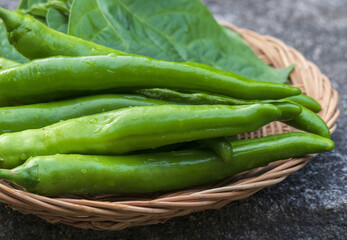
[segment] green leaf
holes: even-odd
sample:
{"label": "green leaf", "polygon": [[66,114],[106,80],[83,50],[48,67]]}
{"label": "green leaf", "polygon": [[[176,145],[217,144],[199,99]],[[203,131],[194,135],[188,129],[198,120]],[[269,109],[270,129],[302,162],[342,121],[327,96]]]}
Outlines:
{"label": "green leaf", "polygon": [[[73,0],[22,0],[18,8],[20,10],[24,10],[25,13],[34,16],[38,20],[52,28],[61,32],[67,33],[67,28],[69,11],[69,7]],[[49,10],[53,8],[53,10]]]}
{"label": "green leaf", "polygon": [[3,57],[17,62],[24,63],[29,61],[29,60],[20,54],[9,42],[7,38],[7,33],[5,25],[1,22],[0,23],[0,57]]}
{"label": "green leaf", "polygon": [[28,8],[29,8],[34,5],[43,3],[47,3],[49,1],[47,0],[28,0]]}
{"label": "green leaf", "polygon": [[22,10],[23,14],[29,14],[33,16],[38,20],[45,24],[46,24],[45,17],[47,13],[48,9],[47,2],[49,0],[22,0],[18,7],[18,10]]}
{"label": "green leaf", "polygon": [[67,33],[68,23],[68,18],[65,14],[58,10],[54,8],[50,8],[48,11],[46,18],[47,25],[51,28],[56,30],[60,32]]}
{"label": "green leaf", "polygon": [[39,4],[35,4],[30,7],[28,11],[29,14],[35,17],[45,18],[47,14],[49,7],[47,4],[43,3]]}
{"label": "green leaf", "polygon": [[158,59],[181,62],[193,62],[204,63],[222,70],[228,71],[256,80],[276,82],[285,82],[290,69],[280,70],[273,69],[256,56],[249,46],[237,36],[229,33],[217,23],[206,7],[198,0],[145,0],[75,0],[71,8],[69,23],[69,34],[107,46],[113,48],[130,53],[143,55]]}
{"label": "green leaf", "polygon": [[48,4],[49,6],[61,11],[63,13],[67,15],[69,14],[69,11],[68,2],[64,0],[65,1],[61,0],[49,0]]}
{"label": "green leaf", "polygon": [[18,9],[21,10],[19,9],[25,10],[29,8],[29,0],[22,0],[17,9]]}

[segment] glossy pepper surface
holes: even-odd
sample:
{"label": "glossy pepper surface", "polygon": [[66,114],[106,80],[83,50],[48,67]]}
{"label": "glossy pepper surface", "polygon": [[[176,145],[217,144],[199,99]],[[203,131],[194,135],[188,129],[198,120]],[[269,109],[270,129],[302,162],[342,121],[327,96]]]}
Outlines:
{"label": "glossy pepper surface", "polygon": [[[166,101],[175,101],[180,103],[193,104],[215,104],[217,103],[235,105],[241,104],[264,103],[272,104],[279,108],[282,112],[282,116],[279,120],[290,126],[297,128],[297,129],[313,133],[326,137],[330,137],[330,131],[327,125],[322,118],[302,105],[299,109],[298,103],[291,100],[291,98],[287,98],[282,100],[267,100],[257,101],[241,100],[213,94],[199,93],[183,93],[167,89],[156,89],[146,89],[136,90],[135,92],[149,97]],[[298,98],[302,100],[302,97]]]}
{"label": "glossy pepper surface", "polygon": [[304,94],[300,94],[300,95],[289,97],[287,99],[293,102],[297,103],[314,112],[317,113],[321,110],[321,105],[316,101],[312,98]]}
{"label": "glossy pepper surface", "polygon": [[35,103],[70,96],[74,96],[93,92],[121,90],[125,88],[140,88],[155,87],[206,90],[221,94],[246,99],[275,99],[300,94],[300,89],[283,84],[270,83],[250,80],[231,73],[218,70],[201,64],[197,66],[184,63],[179,63],[157,60],[141,56],[120,56],[112,55],[76,57],[59,57],[37,60],[15,67],[0,72],[0,105],[5,106],[12,103]]}
{"label": "glossy pepper surface", "polygon": [[219,137],[221,138],[206,139],[198,141],[198,143],[199,143],[213,151],[219,158],[226,162],[231,161],[232,161],[233,157],[233,151],[232,147],[231,142],[228,137]]}
{"label": "glossy pepper surface", "polygon": [[[0,16],[3,20],[7,29],[9,42],[23,55],[30,59],[42,58],[60,55],[70,56],[91,55],[97,55],[113,53],[120,55],[124,55],[126,53],[91,42],[56,31],[48,27],[30,15],[23,15],[18,12],[11,12],[0,7]],[[35,47],[32,46],[39,46],[39,49]]]}
{"label": "glossy pepper surface", "polygon": [[220,95],[212,94],[205,92],[195,92],[193,91],[188,93],[176,91],[171,89],[155,88],[149,89],[140,89],[133,91],[136,93],[141,94],[147,97],[153,98],[175,103],[188,104],[196,105],[207,104],[235,105],[247,105],[257,103],[260,101],[256,100],[246,100],[229,97]]}
{"label": "glossy pepper surface", "polygon": [[0,71],[8,68],[20,65],[20,64],[14,61],[1,57],[0,58]]}
{"label": "glossy pepper surface", "polygon": [[297,104],[293,102],[289,102],[284,100],[265,100],[261,101],[257,100],[245,100],[219,95],[206,93],[196,92],[188,93],[184,93],[168,89],[152,88],[154,89],[143,89],[135,90],[135,92],[151,98],[158,99],[174,103],[200,105],[205,104],[216,105],[214,104],[233,105],[246,105],[258,103],[267,103],[272,104],[279,108],[282,112],[282,116],[278,120],[282,121],[289,120],[294,118],[302,112],[301,107]]}
{"label": "glossy pepper surface", "polygon": [[20,106],[0,108],[0,133],[16,132],[28,129],[35,129],[44,127],[65,120],[83,116],[90,115],[113,110],[135,106],[150,106],[168,104],[167,102],[148,98],[141,95],[129,94],[107,94],[103,95],[90,96],[56,102],[44,103]]}
{"label": "glossy pepper surface", "polygon": [[11,170],[0,169],[0,177],[14,182],[26,188],[28,191],[44,195],[75,194],[136,193],[145,193],[174,190],[211,182],[254,168],[264,166],[273,161],[294,157],[299,157],[308,154],[333,150],[334,144],[331,140],[313,134],[303,133],[287,133],[285,134],[277,135],[254,139],[250,139],[232,142],[233,154],[233,160],[226,162],[222,161],[216,154],[208,150],[186,150],[174,152],[154,153],[137,155],[121,156],[66,155],[42,156],[30,158],[22,165]]}
{"label": "glossy pepper surface", "polygon": [[59,153],[104,154],[121,154],[137,150],[156,148],[162,146],[176,143],[223,136],[229,136],[254,131],[268,123],[273,121],[281,116],[281,110],[270,104],[255,104],[246,106],[202,105],[197,106],[189,105],[182,106],[178,105],[146,106],[129,108],[112,111],[68,120],[39,129],[29,130],[13,133],[7,133],[0,135],[0,162],[2,168],[11,168],[22,163],[28,158],[32,156],[49,155]]}
{"label": "glossy pepper surface", "polygon": [[302,106],[302,110],[301,114],[294,118],[290,120],[283,122],[288,125],[298,129],[310,132],[324,137],[329,138],[331,136],[329,128],[323,119],[322,119],[315,113],[308,109]]}
{"label": "glossy pepper surface", "polygon": [[[22,54],[31,58],[44,57],[60,55],[74,56],[87,55],[94,55],[112,53],[119,55],[123,55],[123,53],[100,45],[81,40],[77,41],[74,37],[59,33],[45,26],[30,16],[23,16],[18,13],[13,13],[4,9],[0,8],[0,16],[4,21],[8,31],[9,40]],[[232,93],[231,96],[244,99],[264,99],[281,98],[300,94],[300,90],[283,84],[272,84],[265,82],[252,81],[246,78],[231,73],[223,72],[230,77],[234,79],[235,85],[229,85],[225,78],[221,81],[213,82],[215,84],[214,88],[207,88],[204,86],[194,88],[200,90],[213,90],[217,88],[220,89],[214,92],[230,96],[231,92],[235,92],[235,88],[239,89],[237,94]],[[150,81],[146,79],[140,79],[147,83],[141,87],[167,87],[186,88],[191,89],[195,86],[195,82],[200,80],[202,85],[206,85],[207,81],[210,81],[210,74],[206,74],[206,79],[200,77],[200,79],[193,76],[189,76],[188,72],[200,71],[204,70],[209,72],[222,73],[223,71],[218,70],[204,64],[188,63],[182,63],[181,71],[186,67],[186,80],[192,87],[183,86],[161,85],[152,85],[154,80]],[[158,73],[163,79],[163,71],[157,71],[160,69],[166,71],[166,76],[176,77],[176,81],[169,79],[171,83],[179,81],[180,77],[177,76],[177,72],[171,72],[172,68],[168,66],[155,66],[160,63],[157,59],[156,62],[142,62],[143,68],[140,69],[132,64],[129,65],[130,68],[141,72],[149,71],[145,66],[151,65]],[[105,78],[110,78],[106,74],[115,70],[106,63],[104,71]],[[81,70],[76,64],[66,63],[68,69]],[[140,64],[139,60],[140,56],[133,56],[130,60],[131,63]],[[34,43],[36,44],[41,43],[39,52],[30,46]],[[248,84],[248,95],[242,90]],[[49,39],[36,39],[38,36],[44,36]],[[109,86],[114,88],[121,87],[116,85]],[[91,64],[89,67],[93,65],[93,60],[89,60]],[[42,69],[35,70],[42,73]],[[78,91],[74,89],[68,89],[71,91]],[[85,70],[89,66],[84,66]],[[91,70],[96,70],[93,66]],[[267,96],[263,96],[265,91]],[[35,54],[41,54],[36,57]],[[27,28],[24,32],[23,28]],[[30,51],[29,55],[26,51]],[[115,74],[119,75],[119,71]],[[146,58],[142,57],[143,61]],[[120,77],[125,77],[121,74]],[[96,81],[92,78],[91,81]],[[230,91],[224,92],[229,89]]]}

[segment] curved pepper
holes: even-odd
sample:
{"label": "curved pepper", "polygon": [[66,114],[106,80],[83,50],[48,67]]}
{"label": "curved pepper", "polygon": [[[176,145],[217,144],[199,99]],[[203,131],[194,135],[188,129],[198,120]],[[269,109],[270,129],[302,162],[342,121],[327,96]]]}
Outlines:
{"label": "curved pepper", "polygon": [[330,138],[330,131],[326,123],[318,115],[306,108],[301,106],[300,110],[296,102],[289,100],[292,98],[288,98],[281,100],[275,100],[249,101],[236,99],[225,96],[214,95],[203,93],[182,93],[175,91],[167,89],[158,89],[145,89],[137,90],[136,92],[145,96],[166,101],[176,101],[180,103],[193,104],[214,104],[218,103],[234,105],[243,104],[250,104],[258,102],[267,103],[272,104],[279,108],[282,112],[282,117],[277,119],[288,125],[296,128],[300,130],[311,132],[322,136]]}
{"label": "curved pepper", "polygon": [[330,138],[331,136],[329,128],[323,119],[321,118],[315,113],[308,109],[304,107],[302,107],[302,112],[296,117],[290,120],[286,121],[284,121],[284,123],[295,128],[313,133],[327,138]]}
{"label": "curved pepper", "polygon": [[177,63],[152,59],[141,56],[117,56],[111,55],[76,57],[59,57],[37,60],[15,67],[0,72],[0,106],[16,103],[33,103],[89,93],[118,91],[128,88],[137,88],[155,87],[189,89],[208,90],[216,93],[243,99],[275,99],[300,94],[300,89],[288,85],[249,80],[231,73],[222,71],[209,67],[203,68],[201,63],[200,67],[182,63]]}
{"label": "curved pepper", "polygon": [[29,130],[13,133],[7,133],[0,135],[0,167],[7,168],[17,166],[32,156],[49,155],[59,153],[104,154],[121,154],[138,150],[155,148],[166,145],[203,139],[234,135],[254,131],[281,116],[281,112],[275,106],[268,104],[256,104],[247,106],[202,105],[198,106],[188,105],[183,106],[179,105],[145,106],[122,109],[68,120],[39,129]]}
{"label": "curved pepper", "polygon": [[224,162],[212,152],[207,150],[186,150],[182,151],[123,156],[58,155],[48,156],[40,156],[28,159],[23,165],[11,170],[0,169],[0,178],[10,180],[32,192],[44,195],[79,194],[136,193],[145,193],[174,190],[212,182],[254,168],[264,166],[273,161],[294,157],[300,157],[307,154],[330,151],[334,148],[334,144],[331,140],[313,134],[303,133],[287,133],[254,139],[250,139],[232,142],[233,154],[232,161]]}
{"label": "curved pepper", "polygon": [[[30,59],[43,58],[51,56],[64,55],[70,56],[93,55],[97,55],[114,53],[120,55],[125,55],[126,53],[91,42],[82,39],[58,32],[48,27],[30,15],[23,15],[18,12],[11,12],[0,7],[0,16],[3,20],[7,29],[9,42],[23,55]],[[33,46],[40,46],[39,51]]]}
{"label": "curved pepper", "polygon": [[301,94],[299,95],[286,98],[291,101],[299,104],[316,113],[318,113],[320,110],[321,112],[321,105],[316,101],[312,98],[304,94]]}
{"label": "curved pepper", "polygon": [[170,89],[156,88],[150,89],[140,89],[133,91],[136,93],[141,94],[147,97],[158,99],[174,103],[189,104],[195,105],[208,104],[234,105],[246,105],[258,103],[260,102],[256,100],[246,100],[229,97],[224,96],[202,92],[194,92],[186,93],[175,91]]}
{"label": "curved pepper", "polygon": [[143,89],[135,90],[136,93],[141,94],[147,97],[158,99],[174,103],[200,105],[205,104],[216,105],[214,104],[233,105],[246,105],[258,103],[267,103],[272,104],[279,108],[282,112],[282,116],[278,120],[280,121],[289,120],[294,118],[301,113],[301,107],[293,102],[289,102],[284,100],[265,100],[261,101],[255,100],[245,100],[224,96],[214,94],[202,93],[201,92],[183,93],[168,89],[152,88],[154,89]]}

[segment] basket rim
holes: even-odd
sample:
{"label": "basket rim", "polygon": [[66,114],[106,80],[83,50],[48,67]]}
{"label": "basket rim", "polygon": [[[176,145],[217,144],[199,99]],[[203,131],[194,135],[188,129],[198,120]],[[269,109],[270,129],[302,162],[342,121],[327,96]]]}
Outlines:
{"label": "basket rim", "polygon": [[[291,174],[305,166],[314,155],[308,155],[304,157],[275,161],[266,166],[235,175],[218,182],[162,194],[135,196],[115,195],[90,196],[86,195],[81,198],[74,196],[47,197],[27,192],[19,187],[5,180],[0,180],[0,201],[25,214],[32,213],[52,223],[59,222],[81,228],[100,230],[119,230],[129,227],[164,222],[173,217],[185,215],[197,211],[208,209],[218,209],[233,201],[247,198],[262,189],[278,183],[282,181]],[[338,100],[338,92],[332,88],[330,80],[323,74],[315,64],[305,59],[303,55],[293,48],[288,46],[282,41],[271,36],[262,36],[250,30],[236,27],[226,22],[220,23],[241,34],[243,38],[253,49],[260,58],[276,67],[285,67],[295,62],[296,67],[291,76],[292,83],[308,95],[315,98],[322,106],[322,110],[319,114],[326,122],[332,133],[336,128],[336,121],[340,114],[337,104]],[[280,123],[275,123],[254,133],[247,134],[245,138],[261,136],[266,136],[269,131],[274,133],[277,128],[281,131],[294,131],[290,127],[285,128]],[[303,77],[306,76],[309,80]]]}

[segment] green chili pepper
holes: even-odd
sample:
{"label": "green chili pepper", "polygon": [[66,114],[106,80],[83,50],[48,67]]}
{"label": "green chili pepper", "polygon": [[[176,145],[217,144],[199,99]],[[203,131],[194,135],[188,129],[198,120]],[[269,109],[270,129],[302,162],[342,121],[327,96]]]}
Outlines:
{"label": "green chili pepper", "polygon": [[91,96],[56,102],[35,104],[31,105],[20,106],[0,108],[0,133],[16,132],[28,129],[35,129],[47,126],[56,123],[60,121],[83,116],[134,106],[150,106],[168,104],[168,103],[160,100],[150,99],[140,95],[126,95],[124,94],[120,95],[111,94],[107,95],[103,95]]}
{"label": "green chili pepper", "polygon": [[[301,115],[302,109],[303,108],[299,105],[285,100],[272,100],[268,103],[274,105],[282,112],[281,117],[277,120],[283,122],[283,121],[287,121],[293,119],[294,119],[298,116]],[[266,101],[263,102],[266,103]]]}
{"label": "green chili pepper", "polygon": [[0,135],[0,162],[2,168],[10,168],[19,165],[32,156],[39,156],[60,153],[103,154],[121,154],[137,150],[155,148],[165,145],[202,139],[239,134],[254,131],[266,124],[275,120],[282,114],[275,106],[268,104],[255,104],[243,106],[206,105],[194,106],[190,105],[182,106],[175,105],[147,106],[128,108],[67,120],[44,128],[13,133],[7,133]]}
{"label": "green chili pepper", "polygon": [[229,105],[248,104],[259,103],[259,102],[272,104],[279,108],[282,112],[282,116],[279,120],[290,126],[294,127],[300,130],[311,132],[325,137],[330,137],[330,132],[328,127],[324,121],[317,114],[302,106],[300,111],[297,105],[292,105],[297,103],[287,98],[283,100],[274,100],[250,101],[240,100],[224,96],[214,95],[203,93],[194,93],[190,94],[186,93],[182,93],[175,91],[167,89],[154,89],[146,89],[136,90],[135,92],[143,95],[149,97],[166,101],[175,101],[180,103],[193,104],[231,104]]}
{"label": "green chili pepper", "polygon": [[[169,102],[147,98],[141,95],[119,94],[110,94],[106,95],[101,95],[84,97],[68,100],[48,103],[44,103],[20,106],[0,108],[0,116],[4,116],[0,120],[0,133],[16,132],[28,129],[35,129],[47,126],[56,123],[60,121],[83,116],[134,106],[149,106],[169,104]],[[285,101],[281,102],[277,101],[275,105],[282,112],[281,117],[277,120],[286,120],[291,119],[300,114],[302,108],[295,104],[286,102]],[[189,101],[185,104],[191,104]],[[179,103],[171,102],[177,104]]]}
{"label": "green chili pepper", "polygon": [[300,95],[289,97],[287,99],[299,104],[316,113],[318,113],[320,110],[321,112],[321,105],[316,101],[312,98],[304,94],[300,94]]}
{"label": "green chili pepper", "polygon": [[[120,54],[124,54],[124,53],[102,46],[72,37],[62,33],[59,33],[45,26],[29,16],[22,16],[21,14],[8,11],[4,9],[0,8],[0,16],[4,21],[9,33],[8,35],[11,43],[24,55],[32,59],[36,58],[60,55],[76,56],[85,55],[92,55],[112,53]],[[270,96],[273,92],[272,89],[262,89],[258,88],[256,92],[264,92],[262,93],[268,96],[251,97],[242,97],[237,94],[231,96],[234,96],[245,99],[262,99],[283,98],[285,95],[290,96],[299,94],[299,90],[290,89],[292,90],[287,93],[283,88],[282,90],[284,95],[273,93],[277,96]],[[189,63],[184,63],[194,68],[203,68],[206,70],[214,71],[214,68],[208,66],[203,64]],[[240,80],[248,81],[248,79],[232,74],[233,78],[236,78]],[[40,44],[40,52],[30,46]],[[217,93],[221,93],[225,95],[230,95],[224,92],[217,91]],[[252,88],[256,88],[257,84],[253,82]],[[248,93],[252,95],[253,90],[249,90]],[[230,89],[236,87],[224,86]],[[44,40],[39,36],[45,36]],[[240,85],[235,88],[239,89]]]}
{"label": "green chili pepper", "polygon": [[[73,56],[105,54],[110,53],[125,54],[109,48],[85,41],[79,39],[65,34],[59,33],[42,24],[29,16],[23,16],[17,13],[10,12],[0,8],[0,17],[3,18],[8,30],[10,40],[15,47],[24,55],[32,59],[60,55]],[[232,95],[240,98],[249,99],[257,99],[255,98],[263,99],[282,98],[284,97],[271,97],[269,94],[268,97],[255,97],[257,98],[249,97],[241,97],[237,95]],[[184,64],[201,68],[208,68],[206,65],[194,63],[186,63]],[[30,46],[40,44],[40,50],[35,49]],[[267,90],[257,89],[264,93],[272,91],[269,89]],[[288,95],[296,95],[300,93],[296,92]],[[234,74],[234,78],[242,78]],[[45,36],[44,40],[39,36]],[[254,90],[249,90],[250,94]],[[24,31],[22,28],[29,29]],[[214,68],[209,67],[210,70]]]}
{"label": "green chili pepper", "polygon": [[[220,95],[213,95],[206,93],[199,93],[195,92],[191,93],[182,93],[167,89],[163,89],[155,88],[153,89],[144,89],[136,90],[135,92],[154,99],[160,99],[174,103],[189,104],[195,104],[199,105],[204,104],[216,104],[239,105],[244,105],[258,103],[261,101],[251,100],[245,100],[222,96]],[[303,94],[299,94],[301,95],[286,98],[292,103],[296,103],[301,105],[307,108],[312,111],[319,112],[321,108],[319,104],[313,99]],[[281,120],[287,120],[291,119],[297,115],[299,111],[295,105],[284,104],[283,100],[277,103],[273,101],[272,104],[274,104],[281,109],[284,114]],[[10,60],[0,58],[0,63],[3,62],[3,68],[7,68],[19,65],[20,64]],[[323,121],[318,117],[311,114],[303,114],[300,119],[305,119],[304,115],[305,116],[311,116],[310,119],[317,119],[315,123]],[[305,128],[301,130],[307,129],[304,124],[299,124]],[[301,122],[298,119],[294,122]],[[298,123],[294,124],[299,127]],[[323,125],[327,126],[325,123]],[[318,127],[320,126],[316,124]]]}
{"label": "green chili pepper", "polygon": [[331,140],[313,134],[303,133],[285,133],[287,134],[275,135],[261,138],[244,140],[232,142],[233,154],[232,161],[224,162],[211,151],[203,150],[187,150],[175,152],[154,153],[124,156],[57,155],[51,156],[39,156],[28,159],[23,165],[11,170],[0,169],[0,178],[9,180],[25,188],[31,192],[44,195],[75,194],[136,193],[145,193],[174,190],[212,182],[254,168],[264,166],[273,161],[294,157],[300,157],[308,154],[329,151],[334,148],[334,144]]}
{"label": "green chili pepper", "polygon": [[155,89],[145,89],[135,90],[135,92],[151,98],[158,99],[174,103],[200,105],[205,104],[216,105],[214,104],[233,105],[246,105],[258,103],[267,103],[272,104],[279,108],[282,112],[282,116],[277,120],[283,121],[292,119],[301,113],[301,107],[293,102],[289,103],[288,101],[282,100],[266,100],[262,101],[252,100],[243,100],[219,95],[204,93],[199,92],[199,93],[194,92],[192,93],[183,93],[168,89],[153,88]]}
{"label": "green chili pepper", "polygon": [[[2,18],[7,28],[9,42],[23,55],[30,59],[41,58],[60,55],[76,56],[85,55],[97,55],[113,53],[120,55],[124,55],[126,53],[91,42],[75,37],[58,32],[48,27],[39,21],[34,19],[34,17],[27,15],[23,15],[18,12],[11,12],[0,7],[0,18]],[[39,50],[32,46],[40,46]]]}
{"label": "green chili pepper", "polygon": [[16,103],[32,103],[46,101],[69,96],[74,96],[94,92],[120,90],[126,88],[135,88],[155,87],[209,90],[220,94],[247,99],[275,99],[300,94],[300,89],[281,84],[249,80],[228,72],[224,72],[210,67],[203,68],[202,65],[198,67],[183,63],[178,63],[156,60],[140,56],[126,56],[104,55],[102,56],[70,57],[59,57],[37,60],[15,67],[0,72],[0,105],[4,106]]}
{"label": "green chili pepper", "polygon": [[12,67],[20,65],[20,64],[14,61],[1,57],[0,58],[0,70],[6,69]]}
{"label": "green chili pepper", "polygon": [[322,119],[315,113],[308,109],[304,107],[302,107],[302,112],[296,117],[288,121],[284,121],[286,124],[295,128],[313,133],[327,138],[330,138],[331,134],[329,128],[323,119]]}
{"label": "green chili pepper", "polygon": [[[95,96],[83,97],[75,99],[49,103],[45,103],[21,106],[0,108],[0,116],[4,116],[0,121],[0,133],[16,132],[28,129],[35,129],[47,126],[56,123],[60,121],[107,111],[134,106],[149,106],[169,104],[168,102],[154,99],[150,99],[140,95],[99,95]],[[213,139],[201,140],[203,144],[208,146],[221,158],[225,161],[230,161],[232,154],[230,142],[226,137]],[[176,146],[163,146],[160,150],[175,149]],[[287,103],[290,109],[286,113],[299,114],[296,112],[292,113],[290,103]],[[282,111],[281,120],[283,117],[283,107],[279,109]],[[181,142],[178,146],[182,146]]]}
{"label": "green chili pepper", "polygon": [[158,99],[174,103],[189,104],[197,105],[206,104],[210,104],[233,105],[246,105],[258,103],[260,102],[256,100],[246,100],[233,98],[220,95],[212,94],[204,92],[193,92],[187,93],[179,92],[169,89],[155,88],[150,89],[139,89],[134,91],[134,92],[151,98]]}
{"label": "green chili pepper", "polygon": [[[137,93],[156,99],[163,99],[172,103],[179,104],[212,104],[245,105],[258,103],[261,101],[251,100],[244,100],[228,97],[217,95],[212,95],[205,93],[190,93],[192,94],[181,93],[167,89],[163,89],[155,88],[153,89],[144,89],[136,90]],[[292,118],[299,114],[301,110],[297,105],[293,104],[284,103],[283,101],[276,102],[274,101],[273,103],[282,110],[283,114],[282,120],[287,120]],[[12,63],[6,65],[6,68],[18,65],[20,64],[9,60]],[[44,117],[45,113],[43,112],[41,113],[33,111],[31,115],[38,115]],[[42,109],[45,107],[49,108],[54,107],[54,105],[48,104],[47,106],[41,105],[40,108]],[[69,102],[61,102],[61,106],[66,104],[69,105]],[[61,119],[68,119],[72,117],[64,117]],[[117,109],[118,107],[113,108],[109,110]],[[20,111],[20,107],[15,109]],[[48,125],[48,124],[42,125],[42,127]],[[51,124],[55,123],[55,121],[52,121]],[[12,128],[8,128],[9,131]],[[8,121],[7,119],[4,121]],[[7,61],[6,59],[3,60]]]}

